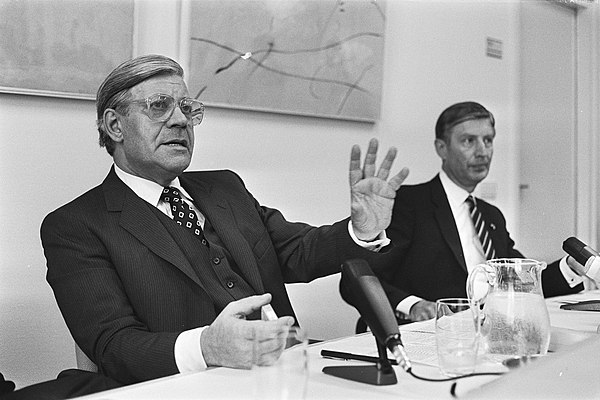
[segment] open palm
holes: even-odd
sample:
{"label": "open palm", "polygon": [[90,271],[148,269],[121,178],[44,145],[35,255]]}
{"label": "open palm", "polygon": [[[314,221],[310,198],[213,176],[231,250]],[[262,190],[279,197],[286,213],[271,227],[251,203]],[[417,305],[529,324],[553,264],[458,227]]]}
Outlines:
{"label": "open palm", "polygon": [[358,145],[352,147],[349,176],[351,196],[351,216],[352,226],[357,237],[362,240],[372,240],[389,226],[391,219],[393,205],[397,190],[408,176],[408,169],[404,168],[397,174],[387,181],[390,171],[397,152],[395,148],[390,148],[377,173],[375,162],[379,142],[371,138],[362,170],[360,166],[361,151]]}

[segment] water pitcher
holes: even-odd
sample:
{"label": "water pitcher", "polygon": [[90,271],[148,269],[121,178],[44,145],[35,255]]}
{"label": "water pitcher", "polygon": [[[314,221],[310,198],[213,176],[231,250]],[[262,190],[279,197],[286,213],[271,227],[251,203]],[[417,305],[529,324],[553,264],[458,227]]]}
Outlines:
{"label": "water pitcher", "polygon": [[485,352],[494,359],[501,359],[509,357],[540,354],[546,354],[549,346],[550,338],[550,323],[541,285],[541,273],[546,267],[546,263],[530,259],[506,258],[489,260],[484,264],[477,265],[470,273],[467,280],[467,293],[469,298],[477,300],[484,304],[481,313],[481,331],[482,347]]}

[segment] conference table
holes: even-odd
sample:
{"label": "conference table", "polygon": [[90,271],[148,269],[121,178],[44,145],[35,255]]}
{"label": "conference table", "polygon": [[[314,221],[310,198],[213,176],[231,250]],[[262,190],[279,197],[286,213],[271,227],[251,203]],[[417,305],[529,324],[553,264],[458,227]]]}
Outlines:
{"label": "conference table", "polygon": [[[446,399],[460,398],[473,399],[565,398],[600,399],[600,312],[567,310],[559,308],[562,304],[590,300],[600,300],[600,289],[571,295],[546,299],[552,328],[552,333],[549,354],[516,369],[509,369],[501,363],[482,362],[475,372],[505,372],[500,376],[478,376],[457,380],[454,397],[450,390],[453,382],[431,382],[419,380],[403,371],[399,366],[394,367],[398,383],[391,385],[373,385],[340,378],[322,372],[324,367],[350,365],[368,365],[368,362],[326,358],[320,356],[323,349],[377,356],[375,339],[370,332],[308,345],[308,364],[309,372],[306,399]],[[211,368],[205,371],[175,375],[81,397],[86,400],[147,399],[254,399],[255,376],[252,371],[226,368]],[[435,379],[444,377],[436,366],[434,321],[425,321],[400,326],[403,341],[416,375]]]}

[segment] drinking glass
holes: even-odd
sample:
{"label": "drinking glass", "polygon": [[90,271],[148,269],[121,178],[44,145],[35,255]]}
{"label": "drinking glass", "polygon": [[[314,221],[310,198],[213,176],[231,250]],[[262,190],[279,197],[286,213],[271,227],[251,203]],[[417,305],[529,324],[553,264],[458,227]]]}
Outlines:
{"label": "drinking glass", "polygon": [[308,379],[308,356],[307,352],[308,340],[306,332],[299,327],[293,326],[288,328],[276,338],[283,351],[274,363],[265,362],[264,352],[259,349],[265,345],[266,341],[273,341],[273,335],[266,336],[262,331],[256,331],[254,338],[254,354],[252,370],[254,381],[254,399],[301,400],[306,398]]}
{"label": "drinking glass", "polygon": [[476,367],[479,342],[479,312],[477,303],[465,298],[447,298],[436,301],[436,338],[439,368],[446,376],[457,376],[472,373]]}

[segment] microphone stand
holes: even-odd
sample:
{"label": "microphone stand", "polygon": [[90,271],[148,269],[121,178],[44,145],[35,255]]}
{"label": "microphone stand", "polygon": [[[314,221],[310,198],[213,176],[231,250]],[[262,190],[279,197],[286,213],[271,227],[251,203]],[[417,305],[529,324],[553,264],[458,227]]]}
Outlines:
{"label": "microphone stand", "polygon": [[324,367],[322,371],[326,374],[349,380],[375,385],[392,385],[397,383],[397,379],[393,368],[388,358],[386,347],[375,337],[378,351],[378,361],[373,365],[332,366]]}

